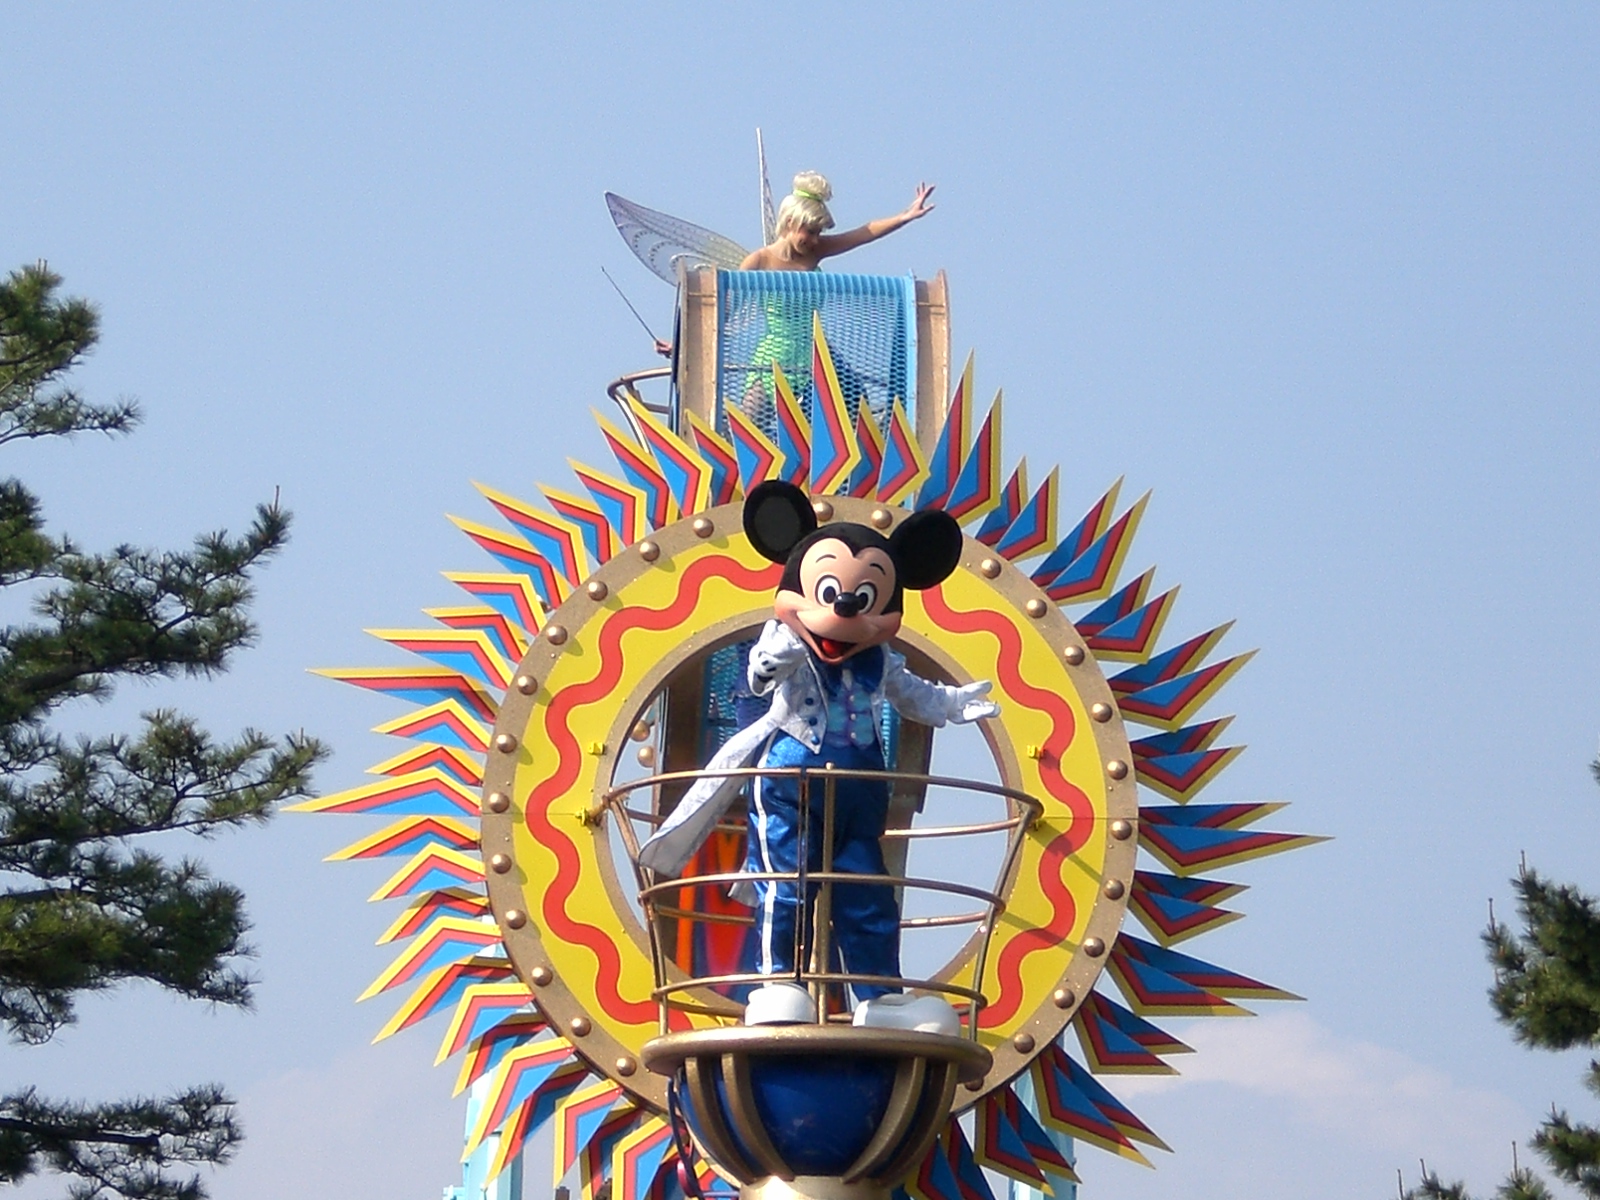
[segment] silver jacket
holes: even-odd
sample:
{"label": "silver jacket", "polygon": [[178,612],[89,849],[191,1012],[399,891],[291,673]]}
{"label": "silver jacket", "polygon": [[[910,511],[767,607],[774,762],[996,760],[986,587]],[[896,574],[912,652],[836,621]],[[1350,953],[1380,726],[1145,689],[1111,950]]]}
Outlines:
{"label": "silver jacket", "polygon": [[[815,753],[822,748],[824,688],[808,646],[786,625],[774,619],[767,622],[749,657],[748,681],[754,695],[773,695],[768,713],[726,741],[659,830],[640,847],[639,864],[664,875],[677,876],[743,788],[745,777],[717,775],[749,765],[775,731],[790,735]],[[990,686],[987,682],[957,687],[934,683],[908,671],[903,655],[885,646],[884,668],[872,700],[876,726],[881,728],[884,704],[906,718],[937,728],[949,722],[963,723],[998,714],[998,706],[982,698]]]}

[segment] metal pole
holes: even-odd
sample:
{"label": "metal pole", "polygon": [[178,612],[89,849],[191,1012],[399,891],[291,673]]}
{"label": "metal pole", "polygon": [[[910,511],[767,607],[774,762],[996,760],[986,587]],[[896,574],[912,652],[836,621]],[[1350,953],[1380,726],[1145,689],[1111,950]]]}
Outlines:
{"label": "metal pole", "polygon": [[[810,788],[809,775],[805,768],[800,768],[798,792],[799,808],[799,833],[797,849],[796,893],[794,921],[795,926],[792,962],[795,983],[804,987],[804,927],[809,908],[808,894],[808,860],[810,815],[809,810]],[[780,886],[776,880],[772,886]]]}
{"label": "metal pole", "polygon": [[[819,889],[813,923],[812,953],[810,968],[813,973],[820,974],[830,971],[830,948],[831,904],[833,881],[825,876],[833,870],[835,807],[837,781],[831,774],[835,765],[830,762],[825,764],[825,770],[831,773],[825,778],[821,869],[825,877]],[[817,984],[813,989],[818,1007],[819,1022],[826,1024],[826,984]]]}

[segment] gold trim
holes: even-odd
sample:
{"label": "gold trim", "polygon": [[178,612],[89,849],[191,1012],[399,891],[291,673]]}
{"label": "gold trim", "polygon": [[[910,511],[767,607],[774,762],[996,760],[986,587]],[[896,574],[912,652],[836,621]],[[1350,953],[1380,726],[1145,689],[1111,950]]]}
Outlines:
{"label": "gold trim", "polygon": [[927,1076],[927,1060],[919,1056],[902,1058],[897,1067],[890,1103],[878,1128],[870,1142],[842,1177],[847,1183],[869,1175],[898,1148],[910,1130],[917,1112]]}
{"label": "gold trim", "polygon": [[766,1174],[789,1180],[795,1176],[771,1140],[758,1115],[751,1073],[751,1053],[723,1053],[720,1060],[729,1114],[738,1137],[759,1161]]}

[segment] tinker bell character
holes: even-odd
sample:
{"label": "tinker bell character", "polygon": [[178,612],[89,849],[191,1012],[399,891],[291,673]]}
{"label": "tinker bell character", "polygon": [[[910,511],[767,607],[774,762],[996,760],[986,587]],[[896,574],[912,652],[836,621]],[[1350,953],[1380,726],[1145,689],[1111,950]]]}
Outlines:
{"label": "tinker bell character", "polygon": [[828,179],[815,171],[803,171],[794,177],[792,192],[779,205],[772,237],[768,244],[744,257],[739,266],[741,270],[817,270],[823,258],[835,256],[879,239],[930,213],[935,206],[928,202],[935,186],[920,182],[913,201],[903,212],[868,222],[856,228],[837,234],[825,233],[836,224],[826,204],[833,196]]}
{"label": "tinker bell character", "polygon": [[[793,190],[774,211],[766,182],[764,152],[761,159],[764,245],[750,253],[733,240],[686,221],[636,204],[610,192],[605,199],[618,230],[640,261],[666,282],[676,284],[678,264],[706,265],[728,270],[817,270],[823,260],[877,240],[930,213],[935,206],[928,202],[935,185],[919,184],[913,202],[903,211],[838,234],[825,233],[836,224],[827,206],[833,195],[829,180],[815,171],[803,171],[794,177]],[[773,361],[788,362],[802,376],[805,368],[800,360],[773,353],[791,351],[797,343],[809,344],[809,315],[797,324],[768,309],[768,338],[777,343],[757,348],[761,366],[769,367]],[[656,351],[669,358],[675,349],[669,340],[654,338]],[[771,379],[767,374],[764,389],[770,397]]]}
{"label": "tinker bell character", "polygon": [[[822,260],[876,240],[931,212],[932,185],[919,184],[913,203],[902,212],[838,234],[825,233],[836,224],[826,204],[833,195],[828,179],[814,171],[804,171],[794,177],[793,190],[779,205],[770,243],[744,257],[740,270],[811,271],[819,269]],[[789,372],[797,390],[803,392],[808,385],[811,329],[810,311],[796,306],[788,296],[776,291],[763,297],[764,332],[751,351],[748,363],[749,381],[741,401],[744,411],[761,421],[770,411],[774,399],[773,365],[779,365]]]}

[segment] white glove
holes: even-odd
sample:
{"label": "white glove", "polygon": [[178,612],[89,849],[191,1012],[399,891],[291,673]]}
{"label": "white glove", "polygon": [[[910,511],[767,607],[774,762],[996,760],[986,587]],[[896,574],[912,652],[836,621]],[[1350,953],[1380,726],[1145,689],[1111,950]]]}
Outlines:
{"label": "white glove", "polygon": [[779,679],[791,673],[807,658],[809,652],[804,642],[786,625],[775,620],[768,622],[749,656],[748,682],[752,692],[759,697],[771,691]]}
{"label": "white glove", "polygon": [[992,687],[991,681],[984,680],[952,689],[948,693],[946,703],[946,721],[962,724],[997,716],[1000,711],[998,704],[984,698]]}

